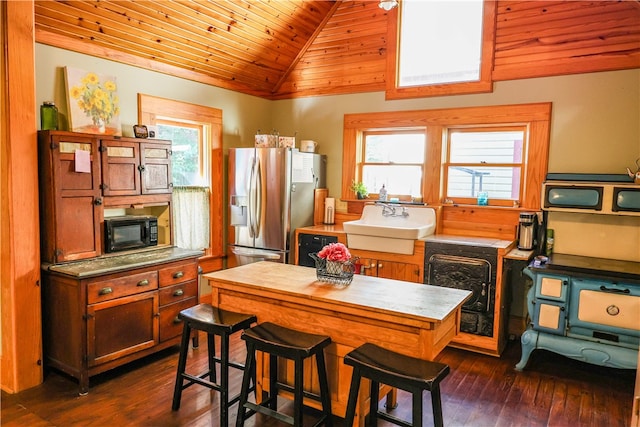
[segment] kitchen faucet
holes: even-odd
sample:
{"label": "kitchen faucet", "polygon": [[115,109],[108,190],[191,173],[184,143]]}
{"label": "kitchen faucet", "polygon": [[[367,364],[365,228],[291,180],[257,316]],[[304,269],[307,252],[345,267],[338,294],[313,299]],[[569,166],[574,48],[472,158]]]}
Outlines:
{"label": "kitchen faucet", "polygon": [[379,203],[382,207],[382,215],[385,217],[396,217],[400,216],[404,217],[408,217],[409,215],[408,209],[406,207],[402,207],[402,210],[400,214],[396,213],[396,207],[389,204]]}

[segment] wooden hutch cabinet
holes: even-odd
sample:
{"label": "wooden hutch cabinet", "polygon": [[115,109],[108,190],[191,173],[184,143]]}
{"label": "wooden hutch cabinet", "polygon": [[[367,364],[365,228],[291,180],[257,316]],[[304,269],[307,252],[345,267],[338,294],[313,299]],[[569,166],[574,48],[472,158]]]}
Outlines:
{"label": "wooden hutch cabinet", "polygon": [[[170,346],[179,344],[183,324],[177,317],[179,312],[198,303],[198,259],[203,252],[172,247],[171,218],[171,141],[146,140],[60,131],[40,131],[38,135],[41,215],[42,285],[44,358],[46,366],[58,369],[78,379],[81,394],[88,393],[89,377]],[[158,217],[158,246],[107,254],[104,247],[104,217],[139,214],[152,215]]]}
{"label": "wooden hutch cabinet", "polygon": [[103,254],[102,224],[106,208],[121,209],[131,209],[163,206],[167,208],[166,217],[170,218],[172,184],[171,175],[171,142],[163,140],[143,141],[138,139],[113,136],[104,136],[61,131],[40,131],[38,135],[39,143],[39,156],[41,239],[42,261],[55,263],[92,258]]}

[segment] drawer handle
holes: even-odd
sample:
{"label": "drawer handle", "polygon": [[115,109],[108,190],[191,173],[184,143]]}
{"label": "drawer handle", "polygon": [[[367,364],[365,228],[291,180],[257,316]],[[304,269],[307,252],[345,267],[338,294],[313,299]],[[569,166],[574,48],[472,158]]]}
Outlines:
{"label": "drawer handle", "polygon": [[622,293],[629,294],[631,290],[627,289],[621,289],[609,288],[603,285],[601,287],[600,285],[600,290],[604,292],[618,293]]}
{"label": "drawer handle", "polygon": [[180,323],[183,321],[177,316],[173,319],[173,323],[176,324]]}
{"label": "drawer handle", "polygon": [[173,294],[175,296],[182,296],[184,293],[185,292],[181,289],[176,290]]}
{"label": "drawer handle", "polygon": [[139,281],[137,284],[137,286],[141,287],[142,286],[146,286],[150,284],[149,280],[147,279],[146,279]]}
{"label": "drawer handle", "polygon": [[174,279],[178,279],[183,277],[184,275],[183,271],[179,271],[175,273],[174,272],[173,277]]}
{"label": "drawer handle", "polygon": [[113,293],[113,289],[110,287],[104,287],[106,288],[102,288],[98,293],[98,295],[103,296],[103,295],[107,295]]}

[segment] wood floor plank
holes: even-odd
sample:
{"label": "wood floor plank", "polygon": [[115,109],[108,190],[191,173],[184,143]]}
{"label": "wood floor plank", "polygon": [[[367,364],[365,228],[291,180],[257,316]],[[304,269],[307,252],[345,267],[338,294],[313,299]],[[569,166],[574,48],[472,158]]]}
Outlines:
{"label": "wood floor plank", "polygon": [[[547,351],[534,351],[524,372],[513,369],[520,357],[520,344],[510,341],[502,358],[477,354],[458,349],[446,348],[436,360],[450,365],[451,373],[441,382],[444,425],[456,427],[528,426],[532,427],[595,426],[627,427],[630,423],[635,371],[606,368],[575,361]],[[198,385],[184,389],[180,410],[172,412],[171,405],[178,354],[177,348],[172,348],[91,378],[88,396],[78,396],[78,382],[56,371],[47,372],[44,384],[17,394],[2,393],[0,419],[1,427],[102,427],[106,426],[181,427],[219,427],[219,395]],[[189,350],[188,367],[196,373],[204,372],[207,365],[207,349],[205,335],[200,335],[200,348]],[[398,408],[391,413],[409,420],[411,412],[411,399],[408,393],[398,391]],[[279,427],[283,424],[258,414],[251,418],[246,426]],[[244,344],[237,336],[232,338],[231,354],[234,360],[243,361],[246,354]],[[429,392],[423,396],[424,410],[423,425],[433,425]],[[242,374],[232,369],[231,388],[239,391]],[[232,406],[230,424],[234,423],[237,406]],[[342,420],[336,417],[334,426],[343,427]],[[314,414],[308,414],[304,422],[315,420]],[[283,401],[284,411],[290,410],[292,405]],[[380,427],[390,427],[391,423],[379,422]]]}

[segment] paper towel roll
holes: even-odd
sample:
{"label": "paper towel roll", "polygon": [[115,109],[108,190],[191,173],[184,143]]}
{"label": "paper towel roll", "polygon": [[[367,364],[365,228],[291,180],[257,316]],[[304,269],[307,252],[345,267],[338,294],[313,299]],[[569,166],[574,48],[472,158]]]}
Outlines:
{"label": "paper towel roll", "polygon": [[325,202],[324,221],[325,224],[334,224],[335,220],[335,198],[325,198]]}

